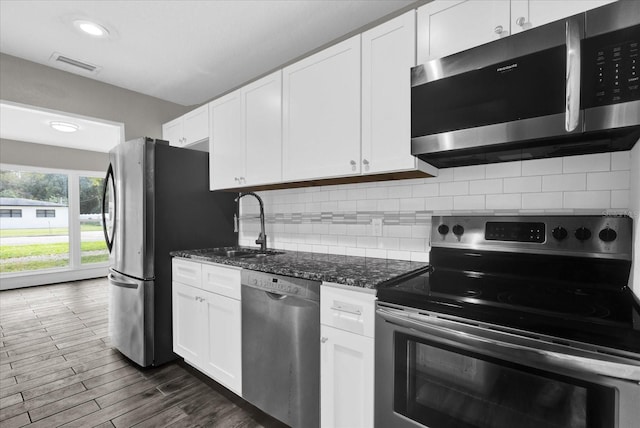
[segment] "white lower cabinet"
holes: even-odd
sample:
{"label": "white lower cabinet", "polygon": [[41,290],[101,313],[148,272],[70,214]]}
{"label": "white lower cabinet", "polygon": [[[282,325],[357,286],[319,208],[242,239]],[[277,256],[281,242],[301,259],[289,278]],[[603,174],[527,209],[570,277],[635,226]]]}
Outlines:
{"label": "white lower cabinet", "polygon": [[321,426],[328,428],[346,428],[373,427],[374,407],[374,334],[375,295],[364,292],[347,290],[324,285],[321,289]]}
{"label": "white lower cabinet", "polygon": [[[173,348],[175,353],[183,357],[185,361],[234,392],[241,396],[242,379],[241,374],[241,313],[240,288],[240,269],[231,267],[197,263],[174,258],[173,263],[173,289],[172,294],[173,304]],[[216,287],[222,294],[205,290],[211,288],[212,278],[216,279]]]}

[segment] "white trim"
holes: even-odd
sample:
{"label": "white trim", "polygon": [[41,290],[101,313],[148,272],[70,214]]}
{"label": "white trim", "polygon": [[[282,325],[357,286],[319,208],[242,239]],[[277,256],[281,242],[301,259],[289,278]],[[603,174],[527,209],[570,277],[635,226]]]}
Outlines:
{"label": "white trim", "polygon": [[2,275],[0,283],[0,291],[8,290],[27,287],[43,285],[88,279],[106,277],[108,273],[108,266],[101,266],[74,270],[48,270],[34,271],[27,274],[14,275],[10,277]]}

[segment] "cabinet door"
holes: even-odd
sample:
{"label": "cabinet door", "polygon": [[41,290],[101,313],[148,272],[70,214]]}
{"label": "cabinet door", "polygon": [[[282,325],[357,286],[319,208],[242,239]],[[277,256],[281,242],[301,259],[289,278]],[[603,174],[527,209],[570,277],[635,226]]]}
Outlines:
{"label": "cabinet door", "polygon": [[245,169],[246,173],[246,185],[255,185],[272,183],[282,181],[282,72],[278,71],[246,86],[241,89],[242,97],[242,107],[243,129],[246,157]]}
{"label": "cabinet door", "polygon": [[616,0],[573,0],[567,1],[545,0],[511,0],[511,31],[515,33],[539,26],[610,3]]}
{"label": "cabinet door", "polygon": [[209,106],[206,104],[188,113],[183,116],[183,132],[185,140],[185,145],[189,145],[209,138]]}
{"label": "cabinet door", "polygon": [[411,11],[362,34],[362,174],[387,172],[412,169],[416,166],[416,158],[411,155],[410,78],[410,68],[415,65],[415,12]]}
{"label": "cabinet door", "polygon": [[284,68],[283,73],[283,179],[289,181],[360,174],[360,36],[358,35]]}
{"label": "cabinet door", "polygon": [[182,117],[180,117],[162,125],[162,135],[163,140],[169,141],[171,146],[181,147],[184,145],[183,132],[183,124]]}
{"label": "cabinet door", "polygon": [[172,286],[172,307],[173,317],[172,321],[173,331],[173,351],[189,362],[197,366],[202,357],[203,331],[201,328],[196,328],[196,326],[202,326],[202,310],[201,297],[204,293],[202,290],[173,281]]}
{"label": "cabinet door", "polygon": [[240,395],[242,387],[241,368],[241,301],[230,298],[213,293],[204,292],[206,309],[206,323],[199,326],[207,326],[203,329],[208,331],[207,349],[204,355],[202,369],[215,380]]}
{"label": "cabinet door", "polygon": [[240,178],[245,176],[244,168],[245,162],[245,149],[242,139],[241,110],[241,98],[239,90],[213,101],[209,104],[210,126],[209,152],[210,156],[210,186],[211,190],[239,187],[242,183]]}
{"label": "cabinet door", "polygon": [[326,326],[321,324],[321,427],[337,428],[373,427],[374,399],[374,339]]}
{"label": "cabinet door", "polygon": [[417,41],[418,47],[417,55],[419,64],[471,48],[497,39],[509,35],[510,9],[510,2],[505,0],[488,0],[484,1],[470,0],[441,0],[426,4],[418,9],[418,37]]}

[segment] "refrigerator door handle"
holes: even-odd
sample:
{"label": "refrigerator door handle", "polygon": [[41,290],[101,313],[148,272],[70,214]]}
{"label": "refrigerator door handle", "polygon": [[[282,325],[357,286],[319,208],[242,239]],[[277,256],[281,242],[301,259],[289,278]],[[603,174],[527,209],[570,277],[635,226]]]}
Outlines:
{"label": "refrigerator door handle", "polygon": [[[110,164],[108,168],[104,183],[103,189],[102,200],[102,223],[104,235],[107,246],[110,253],[112,252],[114,238],[115,228],[111,231],[112,233],[111,238],[107,229],[106,212],[106,204],[108,189],[109,184],[111,183],[113,189],[115,190],[114,174],[113,169],[113,164]],[[110,217],[111,224],[115,226],[116,216],[116,196],[115,191],[112,192],[113,198],[113,213],[109,214],[114,216],[113,220]]]}
{"label": "refrigerator door handle", "polygon": [[138,284],[134,282],[128,282],[120,281],[116,280],[114,275],[111,272],[108,276],[108,279],[112,285],[125,288],[137,289],[138,288]]}

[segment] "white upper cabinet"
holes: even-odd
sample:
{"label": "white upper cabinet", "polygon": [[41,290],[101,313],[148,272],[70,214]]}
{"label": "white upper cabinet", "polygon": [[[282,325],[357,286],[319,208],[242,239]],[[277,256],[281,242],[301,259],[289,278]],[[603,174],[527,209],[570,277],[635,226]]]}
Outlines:
{"label": "white upper cabinet", "polygon": [[277,71],[246,86],[210,103],[210,186],[212,190],[262,185],[281,181],[282,175],[282,111],[281,107],[282,91],[282,71]]}
{"label": "white upper cabinet", "polygon": [[283,71],[283,180],[288,181],[345,176],[360,174],[360,122],[361,112],[360,81],[360,34],[286,67]]}
{"label": "white upper cabinet", "polygon": [[613,2],[614,0],[496,0],[437,0],[418,8],[417,53],[417,62],[420,64],[486,43],[535,27]]}
{"label": "white upper cabinet", "polygon": [[539,0],[511,0],[511,29],[514,34],[528,29],[542,25],[610,3],[616,0],[569,0],[565,1]]}
{"label": "white upper cabinet", "polygon": [[210,167],[210,186],[212,190],[237,187],[241,186],[241,178],[245,173],[244,169],[245,149],[242,139],[241,98],[240,90],[235,91],[209,103],[210,127],[209,149]]}
{"label": "white upper cabinet", "polygon": [[282,178],[282,71],[277,71],[246,86],[241,89],[243,130],[246,161],[243,185],[250,186],[280,182]]}
{"label": "white upper cabinet", "polygon": [[163,139],[169,141],[170,145],[178,147],[186,147],[205,140],[209,137],[209,106],[206,104],[178,118],[166,123],[162,127]]}
{"label": "white upper cabinet", "polygon": [[416,169],[421,161],[411,155],[411,83],[410,70],[415,64],[415,11],[412,10],[362,34],[362,151],[361,166],[363,174],[378,173]]}
{"label": "white upper cabinet", "polygon": [[418,46],[417,59],[419,64],[458,52],[496,40],[501,37],[509,35],[510,9],[510,4],[508,0],[488,0],[484,1],[470,0],[441,0],[426,4],[418,9],[418,29],[417,34]]}

